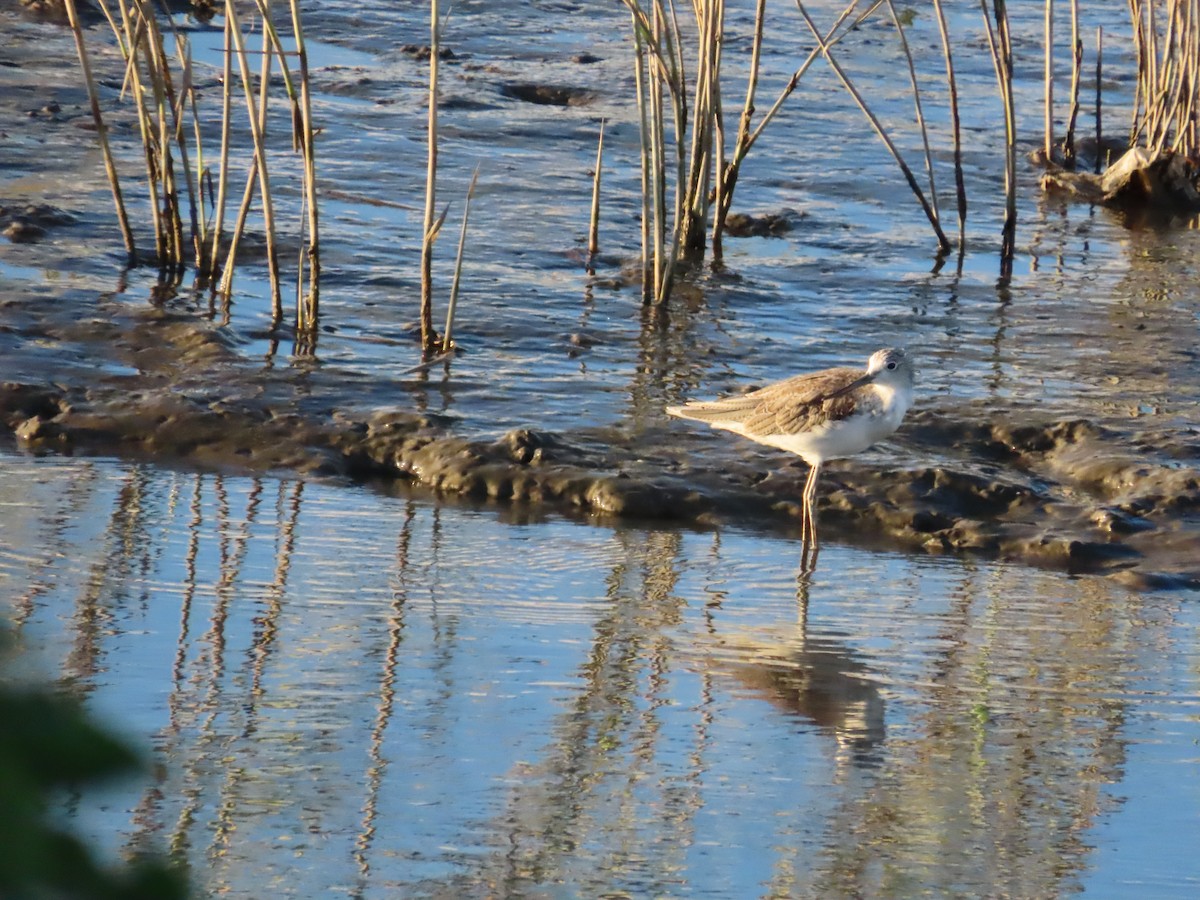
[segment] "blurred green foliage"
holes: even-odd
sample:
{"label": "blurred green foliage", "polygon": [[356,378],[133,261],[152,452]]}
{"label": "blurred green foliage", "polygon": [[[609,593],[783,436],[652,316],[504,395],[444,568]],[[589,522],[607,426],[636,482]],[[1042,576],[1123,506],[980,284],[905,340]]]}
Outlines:
{"label": "blurred green foliage", "polygon": [[[0,898],[11,900],[169,900],[188,896],[183,875],[160,860],[138,859],[115,867],[102,866],[83,842],[50,822],[49,803],[65,789],[121,776],[139,770],[141,762],[133,750],[91,722],[77,701],[57,691],[0,680]],[[0,663],[10,649],[7,636],[0,629]]]}

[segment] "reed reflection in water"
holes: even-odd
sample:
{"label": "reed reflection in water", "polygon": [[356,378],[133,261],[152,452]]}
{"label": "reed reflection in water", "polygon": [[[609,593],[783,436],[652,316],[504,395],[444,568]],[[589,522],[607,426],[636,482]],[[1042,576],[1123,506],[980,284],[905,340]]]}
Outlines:
{"label": "reed reflection in water", "polygon": [[914,893],[1031,896],[1152,889],[1155,896],[1193,896],[1200,872],[1189,838],[1200,790],[1191,773],[1200,728],[1198,609],[1186,595],[1132,595],[1105,582],[1013,568],[827,548],[820,572],[797,584],[795,543],[757,534],[598,527],[504,509],[472,509],[341,485],[177,472],[118,462],[0,457],[0,607],[29,651],[23,665],[63,681],[104,718],[152,749],[153,767],[144,782],[70,798],[60,813],[111,853],[157,847],[188,863],[200,891],[238,896],[601,896],[900,896]]}

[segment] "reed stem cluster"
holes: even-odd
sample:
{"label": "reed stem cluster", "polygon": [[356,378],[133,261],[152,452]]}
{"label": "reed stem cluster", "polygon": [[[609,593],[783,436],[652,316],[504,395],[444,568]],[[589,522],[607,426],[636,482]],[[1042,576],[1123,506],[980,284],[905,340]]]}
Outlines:
{"label": "reed stem cluster", "polygon": [[[132,101],[141,140],[154,241],[154,256],[143,259],[138,250],[94,79],[75,0],[65,1],[87,87],[126,248],[132,264],[153,259],[165,284],[178,285],[190,264],[199,285],[228,297],[231,293],[238,252],[253,203],[257,197],[265,240],[270,287],[272,324],[279,327],[284,317],[280,278],[279,227],[272,190],[268,130],[273,64],[278,61],[292,122],[292,150],[302,155],[301,230],[307,233],[298,263],[295,326],[298,335],[315,335],[319,310],[320,256],[315,151],[307,57],[298,0],[288,0],[290,36],[297,49],[287,51],[272,19],[271,0],[253,0],[262,37],[260,49],[249,49],[235,2],[227,0],[223,8],[225,28],[221,106],[215,125],[220,137],[215,161],[205,155],[205,136],[211,123],[197,90],[189,40],[168,16],[159,16],[152,0],[100,0],[99,5],[107,19],[126,64],[122,94]],[[236,174],[233,152],[238,123],[233,97],[236,92],[244,99],[246,115],[241,136],[248,134],[250,145],[241,200],[230,232],[225,225],[231,183]],[[251,57],[257,55],[260,63],[257,75],[251,71]]]}

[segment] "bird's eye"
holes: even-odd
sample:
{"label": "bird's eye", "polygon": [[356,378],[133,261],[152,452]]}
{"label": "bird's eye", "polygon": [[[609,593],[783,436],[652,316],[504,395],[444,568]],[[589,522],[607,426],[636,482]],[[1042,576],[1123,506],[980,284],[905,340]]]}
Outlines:
{"label": "bird's eye", "polygon": [[889,370],[893,370],[897,368],[897,363],[893,361],[887,363],[887,367]]}

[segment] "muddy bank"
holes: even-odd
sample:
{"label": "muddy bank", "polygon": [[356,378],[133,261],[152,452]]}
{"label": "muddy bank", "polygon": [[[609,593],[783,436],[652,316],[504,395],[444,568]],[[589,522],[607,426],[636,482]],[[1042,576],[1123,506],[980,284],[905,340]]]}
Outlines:
{"label": "muddy bank", "polygon": [[[31,452],[117,455],[237,471],[288,471],[363,479],[402,479],[438,495],[562,510],[602,519],[662,519],[703,527],[733,522],[789,531],[798,527],[804,464],[662,420],[660,428],[634,438],[617,429],[555,434],[530,426],[490,439],[459,433],[454,417],[396,409],[357,410],[348,398],[353,379],[319,367],[303,375],[249,365],[220,329],[183,314],[149,308],[92,321],[31,328],[26,339],[88,345],[124,368],[124,373],[61,381],[9,380],[0,385],[0,419],[14,445]],[[904,459],[937,448],[938,465],[892,466],[857,459],[830,464],[823,475],[819,503],[823,539],[913,552],[975,555],[1080,573],[1107,574],[1135,587],[1200,586],[1200,534],[1187,515],[1200,507],[1200,472],[1187,466],[1149,463],[1130,448],[1172,449],[1165,434],[1119,435],[1081,419],[1018,426],[1004,421],[965,421],[949,410],[917,410],[896,436]],[[1193,433],[1176,448],[1178,457],[1193,456],[1200,438]]]}

